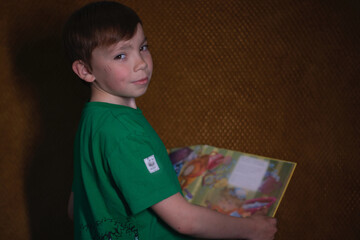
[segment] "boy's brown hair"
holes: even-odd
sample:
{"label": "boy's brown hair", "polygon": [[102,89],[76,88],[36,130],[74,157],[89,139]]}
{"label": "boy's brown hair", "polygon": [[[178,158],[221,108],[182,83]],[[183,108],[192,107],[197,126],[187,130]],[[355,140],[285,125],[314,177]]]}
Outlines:
{"label": "boy's brown hair", "polygon": [[134,10],[117,2],[103,1],[88,4],[72,14],[64,26],[63,37],[64,45],[66,53],[72,63],[77,60],[82,60],[91,70],[91,58],[92,52],[96,47],[109,46],[122,40],[128,40],[134,35],[138,23],[142,24],[141,20]]}

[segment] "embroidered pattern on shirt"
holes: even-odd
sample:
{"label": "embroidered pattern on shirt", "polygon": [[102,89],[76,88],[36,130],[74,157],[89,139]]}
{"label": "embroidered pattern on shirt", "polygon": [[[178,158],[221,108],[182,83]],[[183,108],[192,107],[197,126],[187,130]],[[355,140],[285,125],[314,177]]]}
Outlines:
{"label": "embroidered pattern on shirt", "polygon": [[152,156],[150,156],[144,159],[145,164],[149,172],[152,173],[156,172],[157,171],[161,169],[159,167],[154,156],[153,154]]}
{"label": "embroidered pattern on shirt", "polygon": [[[92,224],[84,224],[80,226],[81,231],[86,231],[90,233],[92,239],[97,240],[118,240],[128,237],[133,237],[134,239],[135,240],[139,240],[139,234],[138,230],[132,223],[128,222],[123,222],[108,218],[104,218],[102,219],[97,221]],[[101,232],[102,231],[98,230],[104,228],[103,224],[107,224],[113,230],[109,231]]]}

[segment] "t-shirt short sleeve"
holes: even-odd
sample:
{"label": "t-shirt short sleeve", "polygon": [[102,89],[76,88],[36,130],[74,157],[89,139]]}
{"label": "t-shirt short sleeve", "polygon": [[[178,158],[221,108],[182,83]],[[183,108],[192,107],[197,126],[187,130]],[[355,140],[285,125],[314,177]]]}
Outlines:
{"label": "t-shirt short sleeve", "polygon": [[178,181],[176,177],[167,153],[165,149],[155,149],[149,137],[141,135],[132,134],[121,141],[108,159],[110,170],[115,183],[123,195],[132,213],[135,214],[167,198],[180,191]]}

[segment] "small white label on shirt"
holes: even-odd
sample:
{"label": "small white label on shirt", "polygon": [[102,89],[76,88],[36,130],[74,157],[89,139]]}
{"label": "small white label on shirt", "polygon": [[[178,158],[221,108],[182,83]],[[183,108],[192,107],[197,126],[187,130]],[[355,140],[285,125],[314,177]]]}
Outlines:
{"label": "small white label on shirt", "polygon": [[153,173],[161,169],[159,167],[154,156],[153,154],[152,156],[148,156],[150,157],[144,159],[145,164],[147,168],[150,173]]}

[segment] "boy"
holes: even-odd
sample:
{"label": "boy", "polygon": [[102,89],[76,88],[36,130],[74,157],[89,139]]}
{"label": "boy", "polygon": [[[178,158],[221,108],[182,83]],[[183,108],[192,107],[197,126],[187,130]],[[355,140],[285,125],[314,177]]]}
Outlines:
{"label": "boy", "polygon": [[74,152],[74,177],[71,197],[69,201],[69,214],[74,220],[75,239],[185,239],[189,236],[204,238],[220,238],[264,240],[273,239],[276,229],[276,220],[263,216],[255,216],[244,219],[227,216],[208,209],[189,204],[181,195],[181,189],[163,144],[137,107],[135,99],[145,93],[151,78],[153,67],[152,59],[148,48],[141,21],[133,10],[116,2],[91,3],[74,13],[70,18],[64,28],[64,44],[71,61],[73,71],[91,87],[91,99],[84,108],[75,141]]}

